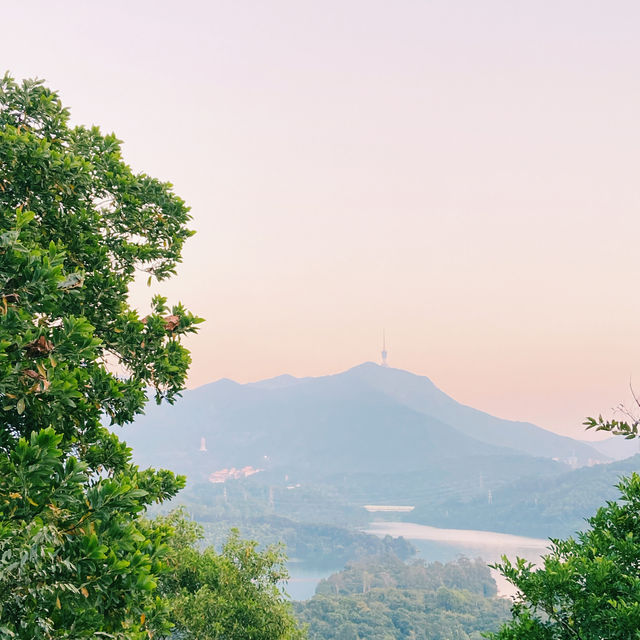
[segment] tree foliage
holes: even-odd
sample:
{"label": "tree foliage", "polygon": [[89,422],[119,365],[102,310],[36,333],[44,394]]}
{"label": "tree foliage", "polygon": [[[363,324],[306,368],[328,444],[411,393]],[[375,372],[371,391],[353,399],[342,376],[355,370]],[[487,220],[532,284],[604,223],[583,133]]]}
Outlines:
{"label": "tree foliage", "polygon": [[607,432],[629,439],[637,438],[639,434],[640,420],[640,415],[637,413],[640,408],[640,399],[636,393],[630,381],[630,390],[635,406],[633,409],[622,403],[617,406],[615,413],[623,418],[621,419],[606,419],[600,414],[597,418],[591,417],[587,417],[583,423],[587,430],[590,429]]}
{"label": "tree foliage", "polygon": [[39,638],[146,638],[168,628],[164,602],[153,592],[163,565],[164,543],[171,532],[142,528],[136,517],[151,503],[173,497],[185,481],[167,471],[140,470],[131,463],[130,450],[102,423],[125,424],[142,411],[151,387],[157,400],[174,401],[183,387],[190,357],[180,341],[200,321],[180,305],[169,308],[162,297],[154,297],[149,315],[142,317],[128,303],[128,287],[140,271],[159,281],[174,274],[184,242],[190,235],[188,209],[167,184],[134,172],[122,161],[119,140],[94,128],[73,127],[57,95],[37,81],[15,82],[7,75],[0,82],[0,520],[0,637]]}
{"label": "tree foliage", "polygon": [[[620,494],[617,501],[609,501],[588,520],[589,528],[565,540],[552,539],[549,553],[542,557],[540,568],[518,557],[514,564],[505,557],[496,567],[519,591],[512,610],[513,617],[498,633],[489,636],[495,640],[603,640],[640,638],[640,475],[633,473],[622,478],[616,486]],[[622,420],[588,417],[584,423],[585,428],[608,432],[630,439],[638,436],[639,417],[621,404],[617,409],[628,419]],[[636,404],[640,407],[640,402],[631,387]]]}
{"label": "tree foliage", "polygon": [[455,561],[444,563],[437,562],[427,563],[423,560],[416,560],[406,563],[392,553],[387,553],[379,556],[373,556],[348,563],[342,571],[333,574],[319,583],[316,589],[316,594],[352,594],[363,593],[376,588],[394,588],[432,591],[436,591],[441,587],[450,589],[465,590],[489,597],[497,595],[497,588],[486,564],[480,559],[471,560],[465,557],[460,557]]}
{"label": "tree foliage", "polygon": [[488,568],[481,560],[471,561],[465,558],[446,564],[417,561],[407,564],[390,555],[361,560],[350,564],[342,571],[321,582],[311,600],[295,603],[295,609],[299,619],[309,625],[308,633],[311,640],[460,640],[480,640],[482,632],[496,628],[508,617],[509,605],[504,599],[495,597],[496,587]]}
{"label": "tree foliage", "polygon": [[170,604],[171,619],[175,625],[175,636],[185,640],[302,640],[305,636],[293,616],[281,589],[281,584],[288,576],[284,563],[286,559],[280,546],[271,546],[260,552],[255,541],[241,540],[237,531],[233,529],[219,554],[211,547],[199,550],[196,543],[204,537],[201,526],[187,519],[182,511],[174,511],[169,516],[156,518],[151,529],[158,530],[168,526],[174,533],[169,540],[168,564],[172,569],[162,577],[159,591],[167,597]]}
{"label": "tree foliage", "polygon": [[616,502],[607,502],[589,521],[590,528],[566,540],[552,540],[549,554],[545,555],[539,568],[521,559],[513,563],[505,558],[497,568],[521,591],[513,609],[513,619],[491,638],[498,640],[574,640],[628,639],[640,637],[640,476],[633,474],[619,482],[620,499]]}

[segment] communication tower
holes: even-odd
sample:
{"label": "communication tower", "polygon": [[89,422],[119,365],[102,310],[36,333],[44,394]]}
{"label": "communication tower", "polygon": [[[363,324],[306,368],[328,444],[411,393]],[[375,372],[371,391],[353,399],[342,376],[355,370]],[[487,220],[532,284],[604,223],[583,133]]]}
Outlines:
{"label": "communication tower", "polygon": [[382,363],[380,364],[384,367],[388,367],[387,359],[386,340],[385,332],[383,329],[383,348],[381,353],[382,359]]}

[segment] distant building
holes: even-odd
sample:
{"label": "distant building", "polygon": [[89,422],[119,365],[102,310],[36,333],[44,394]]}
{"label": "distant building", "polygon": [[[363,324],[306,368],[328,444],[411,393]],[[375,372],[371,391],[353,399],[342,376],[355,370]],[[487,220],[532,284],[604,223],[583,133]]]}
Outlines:
{"label": "distant building", "polygon": [[202,437],[201,439],[199,451],[204,452],[208,451],[207,450],[206,445],[206,441],[205,437]]}
{"label": "distant building", "polygon": [[565,459],[566,464],[568,464],[572,469],[576,469],[579,465],[578,462],[578,458],[574,455],[566,458]]}

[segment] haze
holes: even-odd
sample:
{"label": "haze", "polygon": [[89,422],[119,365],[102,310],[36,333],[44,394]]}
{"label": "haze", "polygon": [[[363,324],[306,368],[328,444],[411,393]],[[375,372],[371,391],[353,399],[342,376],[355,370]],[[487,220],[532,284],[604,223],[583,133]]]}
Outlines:
{"label": "haze", "polygon": [[[233,2],[36,2],[3,4],[0,66],[18,78],[39,76],[60,92],[76,123],[97,124],[124,140],[125,158],[137,169],[173,182],[177,193],[191,205],[197,235],[188,243],[179,276],[158,290],[208,319],[191,343],[194,358],[190,387],[224,377],[246,382],[287,372],[297,376],[329,374],[380,356],[382,328],[386,328],[390,365],[425,375],[458,400],[506,418],[526,420],[580,438],[582,419],[625,400],[630,375],[640,376],[636,244],[640,236],[638,168],[640,95],[640,6],[635,2],[379,1]],[[150,292],[143,284],[132,293],[141,306]]]}

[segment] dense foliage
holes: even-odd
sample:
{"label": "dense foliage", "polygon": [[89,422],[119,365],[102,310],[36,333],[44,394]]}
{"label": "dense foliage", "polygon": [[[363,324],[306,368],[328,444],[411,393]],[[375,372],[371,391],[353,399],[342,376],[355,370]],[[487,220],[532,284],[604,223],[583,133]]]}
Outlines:
{"label": "dense foliage", "polygon": [[364,593],[373,588],[388,587],[434,591],[442,586],[453,589],[463,589],[489,597],[495,596],[497,592],[495,582],[491,576],[486,564],[480,559],[472,560],[462,557],[455,561],[444,563],[436,562],[427,564],[422,560],[416,560],[407,564],[391,553],[349,563],[345,569],[320,582],[316,590],[317,594],[344,593],[349,594]]}
{"label": "dense foliage", "polygon": [[267,516],[235,522],[223,521],[215,523],[204,523],[204,531],[208,542],[218,547],[231,526],[237,527],[243,537],[259,540],[262,545],[283,543],[291,560],[304,563],[309,566],[324,567],[334,567],[344,566],[347,562],[363,557],[391,553],[403,559],[407,559],[416,553],[416,548],[402,537],[394,538],[390,536],[380,537],[349,529],[325,524],[302,523],[275,516]]}
{"label": "dense foliage", "polygon": [[150,386],[158,399],[173,401],[182,388],[190,358],[179,339],[194,329],[198,320],[178,304],[169,310],[162,298],[154,298],[150,314],[143,318],[128,303],[127,288],[139,271],[160,281],[174,273],[188,229],[188,210],[168,185],[133,171],[121,160],[119,140],[95,128],[70,127],[68,113],[55,94],[36,81],[15,82],[6,75],[0,82],[0,412],[0,637],[39,638],[148,638],[151,633],[168,629],[165,603],[154,594],[169,531],[145,529],[136,519],[149,503],[173,497],[184,482],[167,471],[140,470],[130,462],[130,450],[102,424],[106,415],[114,425],[126,423],[142,410]]}
{"label": "dense foliage", "polygon": [[422,561],[406,564],[388,555],[351,564],[345,570],[320,583],[315,596],[309,601],[295,604],[296,615],[309,626],[308,634],[311,640],[452,640],[480,640],[481,632],[495,629],[508,616],[509,603],[495,596],[496,586],[485,563],[463,559],[447,564],[434,563],[426,566]]}
{"label": "dense foliage", "polygon": [[161,578],[159,592],[168,599],[171,620],[175,625],[173,637],[185,640],[300,640],[305,637],[292,614],[290,605],[283,596],[282,585],[288,576],[281,546],[271,546],[259,552],[256,541],[241,540],[237,531],[231,531],[219,554],[211,545],[202,550],[197,547],[203,536],[202,527],[187,518],[182,511],[175,511],[165,517],[160,517],[150,523],[151,530],[160,531],[168,527],[172,535],[168,539],[167,562],[170,568]]}
{"label": "dense foliage", "polygon": [[589,521],[590,529],[565,540],[553,540],[549,552],[542,560],[542,566],[537,568],[521,559],[512,564],[505,558],[499,568],[521,593],[513,609],[513,619],[492,637],[496,640],[567,640],[571,639],[598,640],[605,638],[609,640],[638,638],[640,632],[640,476],[635,473],[619,482],[620,496],[618,502],[607,502]]}

